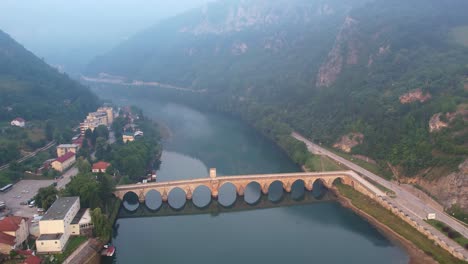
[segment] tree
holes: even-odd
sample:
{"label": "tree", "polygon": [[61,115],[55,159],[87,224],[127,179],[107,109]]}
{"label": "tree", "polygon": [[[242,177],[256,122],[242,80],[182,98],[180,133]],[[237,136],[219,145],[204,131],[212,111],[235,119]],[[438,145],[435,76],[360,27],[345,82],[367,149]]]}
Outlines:
{"label": "tree", "polygon": [[84,207],[94,208],[102,206],[105,201],[101,200],[99,196],[99,184],[96,180],[95,176],[89,172],[87,173],[79,173],[74,177],[72,179],[67,185],[63,192],[64,196],[79,196],[80,198],[81,206]]}
{"label": "tree", "polygon": [[98,160],[100,160],[105,159],[105,158],[107,155],[107,141],[106,139],[102,137],[98,137],[96,141],[95,148],[95,155]]}
{"label": "tree", "polygon": [[99,125],[93,132],[93,133],[96,139],[97,138],[101,137],[107,140],[109,137],[109,132],[108,128],[104,125]]}
{"label": "tree", "polygon": [[41,188],[39,189],[37,194],[35,197],[35,199],[37,206],[46,210],[54,203],[57,197],[58,193],[57,189],[53,186],[52,185],[47,187]]}
{"label": "tree", "polygon": [[77,167],[79,172],[82,173],[89,173],[91,170],[91,165],[88,160],[83,158],[84,157],[80,157],[77,162]]}
{"label": "tree", "polygon": [[110,238],[112,230],[111,224],[108,218],[105,214],[103,214],[100,208],[95,208],[91,213],[92,222],[94,226],[94,232],[96,236],[101,238],[103,241],[107,241]]}

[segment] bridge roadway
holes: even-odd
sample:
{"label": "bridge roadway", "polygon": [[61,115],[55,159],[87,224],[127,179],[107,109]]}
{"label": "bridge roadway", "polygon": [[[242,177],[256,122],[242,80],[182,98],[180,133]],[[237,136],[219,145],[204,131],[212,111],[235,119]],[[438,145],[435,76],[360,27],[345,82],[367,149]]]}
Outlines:
{"label": "bridge roadway", "polygon": [[182,189],[185,193],[188,200],[190,200],[195,189],[201,186],[205,186],[210,189],[212,197],[217,197],[220,188],[225,184],[230,183],[234,185],[239,196],[243,196],[246,186],[254,181],[260,184],[263,194],[267,194],[270,186],[274,182],[278,181],[282,183],[285,191],[289,193],[294,182],[301,180],[303,181],[307,190],[312,191],[315,180],[321,180],[325,186],[330,188],[336,179],[340,179],[343,183],[354,187],[362,192],[366,192],[372,195],[383,197],[387,195],[352,171],[318,172],[271,174],[243,175],[224,176],[216,177],[216,169],[210,169],[210,177],[187,180],[172,181],[141,184],[134,184],[117,186],[114,192],[115,196],[122,200],[129,191],[135,193],[138,197],[140,202],[143,202],[148,192],[152,190],[159,192],[163,201],[167,202],[169,193],[176,188]]}

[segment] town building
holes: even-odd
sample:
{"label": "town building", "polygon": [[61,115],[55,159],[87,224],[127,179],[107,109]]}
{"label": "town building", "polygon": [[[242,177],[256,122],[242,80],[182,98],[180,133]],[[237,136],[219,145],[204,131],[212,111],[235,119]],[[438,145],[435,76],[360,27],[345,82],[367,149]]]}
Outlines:
{"label": "town building", "polygon": [[113,123],[114,116],[113,115],[113,111],[112,107],[99,107],[96,112],[92,112],[88,114],[85,120],[81,123],[80,124],[80,131],[83,136],[87,130],[89,129],[92,131],[100,125],[109,126]]}
{"label": "town building", "polygon": [[39,222],[39,231],[40,235],[36,242],[37,253],[53,253],[62,252],[72,234],[70,226],[72,221],[75,217],[80,209],[80,201],[79,197],[59,197],[47,211]]}
{"label": "town building", "polygon": [[22,243],[24,243],[29,235],[29,231],[25,219],[21,217],[17,216],[8,216],[0,220],[0,252],[4,254],[9,254],[12,249],[17,249],[21,247]]}
{"label": "town building", "polygon": [[56,149],[57,153],[57,157],[60,157],[64,155],[68,152],[72,152],[76,154],[79,149],[79,145],[75,144],[62,144],[58,146],[57,147]]}
{"label": "town building", "polygon": [[12,126],[23,127],[21,128],[25,127],[26,121],[22,118],[20,117],[18,117],[16,118],[10,122],[11,126]]}
{"label": "town building", "polygon": [[113,108],[111,107],[101,107],[97,109],[97,112],[102,112],[106,113],[107,117],[107,121],[108,125],[111,125],[113,122],[114,116],[113,112]]}
{"label": "town building", "polygon": [[89,208],[83,208],[82,210],[81,208],[72,221],[70,225],[70,229],[71,235],[91,235],[92,233],[93,226],[91,217],[90,210]]}
{"label": "town building", "polygon": [[122,139],[124,143],[131,142],[135,140],[134,134],[129,132],[125,132],[122,136]]}
{"label": "town building", "polygon": [[142,137],[144,134],[145,133],[139,130],[137,130],[136,132],[135,130],[134,136],[135,138],[140,137]]}
{"label": "town building", "polygon": [[92,172],[95,173],[105,173],[107,169],[111,164],[107,162],[100,161],[98,162],[93,164],[92,168]]}
{"label": "town building", "polygon": [[60,172],[62,172],[71,167],[76,160],[76,157],[74,152],[68,152],[63,155],[59,157],[52,162],[51,163],[52,168]]}

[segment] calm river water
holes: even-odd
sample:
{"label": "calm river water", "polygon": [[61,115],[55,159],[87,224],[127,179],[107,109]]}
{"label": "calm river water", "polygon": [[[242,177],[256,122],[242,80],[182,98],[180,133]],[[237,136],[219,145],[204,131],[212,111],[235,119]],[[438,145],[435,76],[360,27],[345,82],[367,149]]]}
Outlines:
{"label": "calm river water", "polygon": [[[303,186],[296,184],[291,195],[283,195],[280,186],[272,187],[270,197],[260,197],[267,205],[261,202],[251,207],[241,198],[229,209],[211,210],[201,214],[189,214],[197,209],[191,203],[184,206],[183,193],[171,193],[169,199],[175,207],[184,207],[179,213],[166,208],[152,214],[143,203],[135,213],[124,211],[116,223],[113,243],[117,249],[116,255],[109,263],[205,263],[203,264],[273,263],[407,263],[408,257],[404,251],[351,211],[340,206],[337,202],[322,198],[326,191],[318,187],[319,196],[303,192]],[[164,123],[171,130],[171,138],[165,142],[161,168],[158,172],[158,181],[204,177],[208,176],[208,168],[216,167],[219,175],[291,172],[300,170],[280,149],[240,121],[221,115],[201,112],[175,103],[159,101],[157,97],[124,88],[95,88],[96,92],[102,97],[120,105],[136,105],[156,121]],[[228,186],[220,193],[219,202],[228,205],[235,201],[234,192]],[[246,202],[254,203],[259,197],[259,186],[251,185],[246,190]],[[194,193],[194,203],[207,204],[209,196],[204,189]],[[320,202],[313,202],[308,199],[291,206],[286,206],[291,197],[319,197]],[[148,208],[157,208],[160,204],[159,196],[148,202]],[[276,199],[282,196],[284,202],[268,203],[268,199]],[[221,208],[217,202],[210,207]]]}

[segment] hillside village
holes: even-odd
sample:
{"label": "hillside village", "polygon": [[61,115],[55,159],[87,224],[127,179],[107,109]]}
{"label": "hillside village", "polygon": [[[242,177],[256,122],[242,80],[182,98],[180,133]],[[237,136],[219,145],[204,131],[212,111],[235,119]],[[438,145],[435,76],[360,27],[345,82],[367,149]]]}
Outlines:
{"label": "hillside village", "polygon": [[[107,239],[98,240],[94,237],[101,235],[94,230],[94,221],[101,216],[109,218],[101,214],[100,207],[94,209],[81,206],[90,203],[85,196],[80,202],[80,195],[68,195],[75,184],[75,178],[94,176],[88,179],[98,182],[104,178],[116,181],[120,175],[116,163],[110,156],[110,148],[119,149],[115,144],[122,144],[121,149],[133,142],[137,143],[138,139],[143,137],[144,133],[136,122],[140,120],[140,116],[134,113],[130,107],[124,107],[115,111],[113,107],[105,106],[99,108],[94,112],[90,112],[76,130],[79,133],[72,137],[70,141],[59,144],[55,147],[55,158],[45,160],[35,172],[28,171],[29,177],[16,183],[9,184],[0,189],[0,262],[14,256],[21,261],[16,263],[39,263],[43,260],[50,260],[47,256],[54,256],[62,262],[79,245],[85,243],[93,246],[96,252],[96,248],[102,248]],[[11,121],[11,126],[25,128],[25,119],[17,118]],[[107,196],[112,190],[111,186],[107,191]],[[147,181],[146,177],[144,173],[142,177]],[[53,179],[47,179],[51,174]]]}

